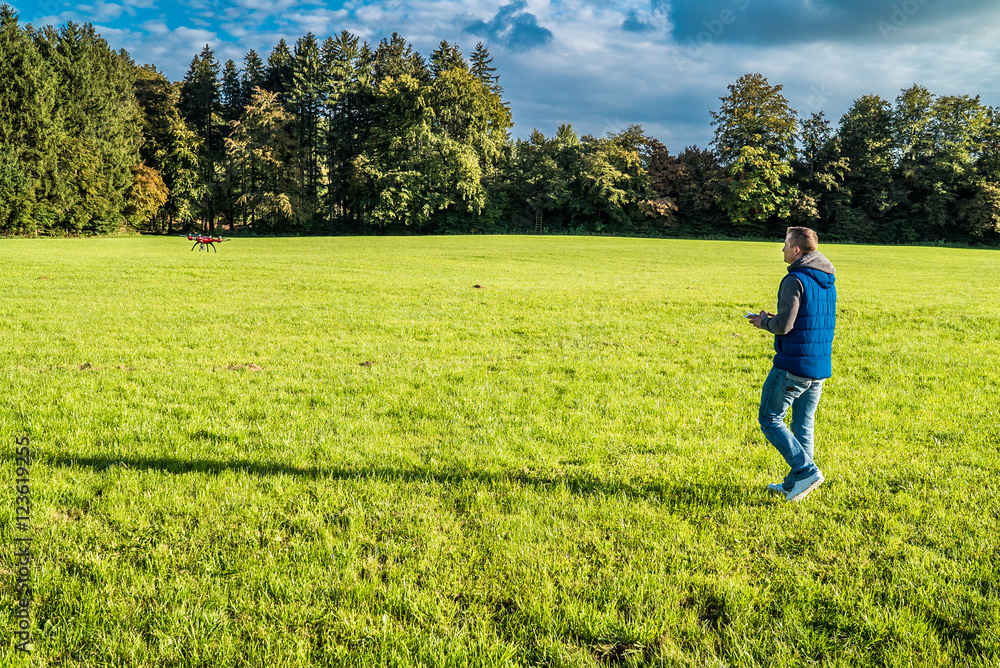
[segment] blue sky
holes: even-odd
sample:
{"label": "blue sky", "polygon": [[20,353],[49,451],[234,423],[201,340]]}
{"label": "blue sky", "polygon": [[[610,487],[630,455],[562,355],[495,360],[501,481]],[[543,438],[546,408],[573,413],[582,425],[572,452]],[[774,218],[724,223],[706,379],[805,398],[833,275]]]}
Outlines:
{"label": "blue sky", "polygon": [[1000,105],[1000,3],[984,0],[628,0],[619,3],[587,0],[372,0],[83,0],[82,4],[60,0],[6,0],[20,12],[22,23],[61,25],[67,21],[92,22],[113,48],[125,48],[138,63],[153,63],[171,79],[182,79],[193,56],[210,43],[221,62],[231,57],[238,65],[251,47],[265,59],[280,37],[291,44],[310,30],[321,39],[346,29],[374,43],[396,31],[426,57],[442,38],[459,45],[467,55],[481,39],[490,50],[513,111],[516,136],[525,137],[536,127],[548,136],[562,123],[571,123],[579,132],[600,135],[638,123],[676,152],[691,144],[707,146],[712,138],[709,110],[718,109],[720,96],[744,72],[762,72],[772,84],[783,84],[785,96],[801,115],[821,110],[835,123],[857,97],[871,92],[893,100],[901,89],[918,82],[937,94],[978,94],[985,104]]}

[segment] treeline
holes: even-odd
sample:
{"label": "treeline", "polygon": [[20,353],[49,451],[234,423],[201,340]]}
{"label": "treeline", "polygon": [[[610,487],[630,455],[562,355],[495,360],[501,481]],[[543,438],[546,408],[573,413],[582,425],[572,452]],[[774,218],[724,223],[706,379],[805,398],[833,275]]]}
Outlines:
{"label": "treeline", "polygon": [[135,209],[142,196],[137,193],[136,176],[141,170],[140,147],[144,141],[140,128],[141,111],[134,95],[135,69],[126,53],[114,53],[90,26],[68,25],[58,31],[52,28],[21,30],[15,12],[6,5],[0,7],[0,231],[7,233],[105,233],[145,223],[147,213]]}
{"label": "treeline", "polygon": [[716,133],[709,149],[690,147],[676,155],[637,126],[604,137],[580,136],[567,124],[549,138],[536,130],[527,140],[511,140],[512,117],[488,50],[480,43],[467,58],[457,46],[442,41],[426,60],[396,33],[373,47],[347,32],[321,41],[309,33],[290,46],[282,39],[264,60],[252,49],[240,62],[219,63],[209,46],[193,58],[183,82],[169,82],[154,66],[137,66],[124,51],[114,52],[89,24],[39,29],[20,26],[13,9],[0,7],[0,232],[7,234],[90,234],[133,230],[167,233],[195,230],[234,234],[511,233],[530,232],[752,237],[774,236],[791,223],[814,226],[829,240],[887,243],[929,241],[1000,243],[1000,116],[973,96],[937,96],[917,85],[903,91],[893,103],[871,94],[857,99],[835,129],[821,112],[800,118],[776,87],[757,73],[740,77],[710,116]]}

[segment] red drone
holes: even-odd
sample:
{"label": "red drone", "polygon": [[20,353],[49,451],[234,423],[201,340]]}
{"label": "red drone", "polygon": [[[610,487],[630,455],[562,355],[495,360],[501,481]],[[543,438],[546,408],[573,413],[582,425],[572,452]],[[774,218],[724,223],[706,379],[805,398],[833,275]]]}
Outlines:
{"label": "red drone", "polygon": [[221,236],[215,237],[209,235],[193,234],[188,234],[186,239],[196,241],[191,250],[193,251],[195,247],[200,246],[199,250],[205,249],[206,251],[209,246],[216,252],[218,252],[214,244],[228,241],[228,239],[223,239]]}

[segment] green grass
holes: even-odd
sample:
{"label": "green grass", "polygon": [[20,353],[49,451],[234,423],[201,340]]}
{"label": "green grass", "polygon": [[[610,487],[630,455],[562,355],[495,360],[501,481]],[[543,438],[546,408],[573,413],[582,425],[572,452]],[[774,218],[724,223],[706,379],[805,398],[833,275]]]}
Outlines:
{"label": "green grass", "polygon": [[[1000,660],[998,407],[1000,252],[826,245],[822,249],[838,268],[840,306],[833,378],[825,386],[817,420],[817,458],[828,482],[799,505],[767,496],[766,484],[784,476],[784,464],[760,434],[755,418],[760,386],[770,366],[771,341],[741,318],[746,311],[773,307],[783,268],[779,244],[565,237],[239,239],[206,256],[181,239],[0,240],[0,437],[2,542],[11,546],[15,438],[28,433],[37,459],[30,473],[33,504],[33,666],[988,666]],[[13,560],[0,560],[0,664],[28,665],[13,649]]]}

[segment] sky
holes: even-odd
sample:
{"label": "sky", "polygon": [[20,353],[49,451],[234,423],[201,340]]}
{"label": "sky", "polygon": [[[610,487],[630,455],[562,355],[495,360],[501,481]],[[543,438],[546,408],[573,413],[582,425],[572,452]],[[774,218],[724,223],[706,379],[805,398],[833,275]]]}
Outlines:
{"label": "sky", "polygon": [[182,80],[194,56],[208,43],[221,63],[231,58],[239,66],[251,47],[265,60],[279,38],[292,44],[309,31],[321,39],[348,30],[373,44],[397,31],[426,58],[442,39],[459,45],[467,56],[481,40],[490,50],[514,118],[513,136],[526,138],[534,128],[550,136],[565,122],[582,134],[604,135],[637,124],[676,153],[691,145],[709,147],[713,134],[710,111],[718,109],[728,87],[745,73],[759,72],[781,90],[800,117],[822,110],[834,126],[856,98],[873,93],[891,101],[914,82],[939,95],[978,95],[984,104],[1000,107],[1000,3],[990,0],[630,0],[615,3],[586,0],[215,0],[5,0],[19,12],[22,24],[61,25],[69,21],[92,23],[114,49],[124,48],[139,64],[153,64],[170,79]]}

